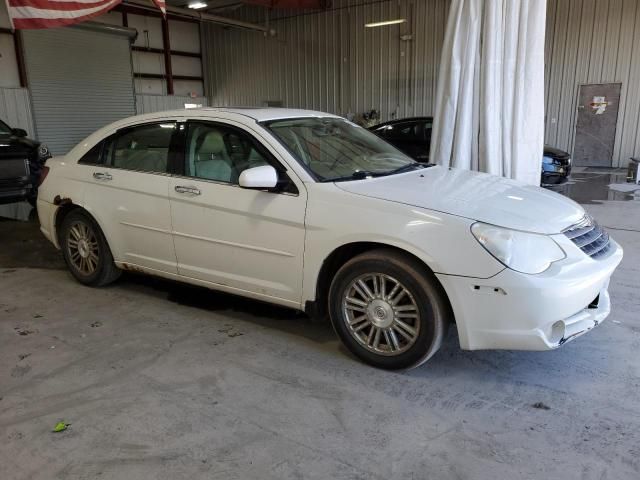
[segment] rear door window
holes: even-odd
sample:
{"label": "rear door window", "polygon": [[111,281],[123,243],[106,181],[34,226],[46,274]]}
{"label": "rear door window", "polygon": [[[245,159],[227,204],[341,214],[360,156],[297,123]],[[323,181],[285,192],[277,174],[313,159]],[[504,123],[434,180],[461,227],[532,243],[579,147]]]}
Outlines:
{"label": "rear door window", "polygon": [[177,129],[176,122],[161,122],[163,123],[147,124],[125,129],[111,138],[106,144],[104,154],[107,160],[107,164],[112,167],[129,170],[158,173],[166,173],[168,168],[170,149],[173,137]]}
{"label": "rear door window", "polygon": [[78,164],[95,165],[102,165],[104,162],[104,157],[102,154],[102,149],[104,142],[101,141],[87,152],[79,161]]}

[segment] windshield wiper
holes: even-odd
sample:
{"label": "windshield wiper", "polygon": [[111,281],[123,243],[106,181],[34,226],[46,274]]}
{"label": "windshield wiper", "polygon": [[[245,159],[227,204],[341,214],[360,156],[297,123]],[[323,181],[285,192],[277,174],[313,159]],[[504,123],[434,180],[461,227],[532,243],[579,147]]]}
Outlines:
{"label": "windshield wiper", "polygon": [[379,174],[385,176],[390,175],[407,172],[416,169],[420,168],[420,169],[429,167],[434,165],[430,164],[424,164],[416,162],[414,163],[410,163],[402,166],[393,170]]}
{"label": "windshield wiper", "polygon": [[362,170],[356,171],[349,175],[337,177],[322,179],[321,182],[335,182],[355,180],[362,180],[368,178],[378,177],[391,175],[406,172],[420,168],[427,168],[433,166],[433,164],[424,164],[416,162],[403,165],[403,166],[390,171],[374,172],[366,170]]}
{"label": "windshield wiper", "polygon": [[374,177],[387,174],[383,172],[381,173],[377,173],[369,171],[364,170],[360,170],[352,173],[352,174],[344,176],[328,178],[321,180],[323,182],[335,182],[355,180],[360,180],[365,179],[370,177]]}

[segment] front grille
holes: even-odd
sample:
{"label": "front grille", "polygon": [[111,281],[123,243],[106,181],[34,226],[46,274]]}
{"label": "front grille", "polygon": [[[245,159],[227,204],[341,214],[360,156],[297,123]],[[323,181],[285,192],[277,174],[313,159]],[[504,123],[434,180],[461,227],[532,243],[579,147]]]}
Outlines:
{"label": "front grille", "polygon": [[27,159],[19,159],[4,159],[0,160],[0,180],[9,180],[13,181],[16,179],[29,178],[29,163]]}
{"label": "front grille", "polygon": [[574,225],[562,232],[587,255],[594,259],[604,256],[611,248],[609,236],[607,232],[602,227],[598,225],[592,217],[587,215],[582,221]]}

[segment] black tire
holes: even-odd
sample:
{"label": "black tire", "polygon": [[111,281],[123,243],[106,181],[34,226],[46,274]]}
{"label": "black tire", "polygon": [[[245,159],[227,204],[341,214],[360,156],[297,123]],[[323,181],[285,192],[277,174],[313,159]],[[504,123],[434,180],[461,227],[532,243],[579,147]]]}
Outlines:
{"label": "black tire", "polygon": [[[413,368],[425,362],[437,352],[441,345],[452,317],[450,306],[442,287],[432,273],[417,261],[409,256],[393,250],[381,249],[360,254],[349,261],[338,270],[332,282],[329,293],[329,308],[330,318],[334,329],[346,347],[356,356],[365,362],[375,367],[392,370]],[[362,326],[366,321],[372,325],[369,331],[367,326],[362,330],[365,335],[376,337],[369,332],[376,331],[368,313],[361,313],[368,318],[361,323],[352,322],[349,328],[349,314],[347,305],[352,305],[346,299],[348,292],[355,292],[353,283],[372,274],[371,281],[376,274],[384,276],[387,282],[399,282],[407,293],[405,297],[410,304],[407,308],[417,312],[413,321],[414,330],[412,344],[401,335],[405,329],[399,329],[395,323],[388,327],[378,326],[386,339],[388,350],[380,354],[371,350],[371,342],[366,340],[368,347],[364,347],[364,341],[355,337],[362,335],[353,333],[354,325]],[[398,315],[395,308],[403,306],[392,302],[388,305],[394,310],[389,316],[395,320]],[[397,338],[406,343],[400,346],[395,354],[391,351],[392,345],[398,346]],[[366,312],[376,306],[369,303],[367,307],[360,307]],[[394,342],[390,342],[390,330],[394,331]],[[381,297],[384,293],[384,287],[378,287]],[[378,286],[381,281],[378,275]],[[381,344],[380,349],[386,348]]]}
{"label": "black tire", "polygon": [[[116,267],[109,247],[102,231],[93,218],[85,210],[77,209],[67,214],[62,223],[60,233],[60,243],[65,261],[73,276],[82,284],[94,287],[104,286],[116,280],[122,274],[121,270]],[[83,271],[73,259],[77,257],[72,246],[74,239],[71,229],[75,228],[86,228],[92,241],[90,242],[97,257],[94,268],[90,271]],[[77,255],[77,247],[75,251]]]}

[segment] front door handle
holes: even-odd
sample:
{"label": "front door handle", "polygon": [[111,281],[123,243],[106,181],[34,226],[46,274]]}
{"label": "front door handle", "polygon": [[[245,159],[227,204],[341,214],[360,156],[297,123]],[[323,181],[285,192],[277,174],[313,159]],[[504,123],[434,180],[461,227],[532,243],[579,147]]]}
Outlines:
{"label": "front door handle", "polygon": [[112,175],[106,172],[94,172],[93,174],[93,178],[97,180],[105,181],[109,181],[113,179]]}
{"label": "front door handle", "polygon": [[177,193],[193,195],[199,195],[202,193],[201,192],[198,188],[189,186],[175,186],[175,190]]}

